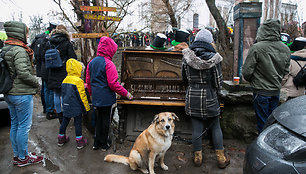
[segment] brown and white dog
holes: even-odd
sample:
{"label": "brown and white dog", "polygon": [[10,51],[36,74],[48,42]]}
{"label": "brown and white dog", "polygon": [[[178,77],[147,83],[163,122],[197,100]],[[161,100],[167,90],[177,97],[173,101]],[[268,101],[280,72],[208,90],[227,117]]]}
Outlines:
{"label": "brown and white dog", "polygon": [[[175,126],[174,121],[175,120],[179,121],[179,118],[174,113],[170,112],[163,112],[156,115],[155,116],[151,125],[138,136],[130,152],[129,157],[118,155],[110,154],[105,157],[103,161],[121,163],[127,165],[129,165],[132,170],[136,170],[138,169],[144,173],[155,174],[154,167],[155,159],[160,159],[160,165],[163,170],[168,170],[168,166],[166,166],[164,162],[164,158],[166,151],[170,148],[172,141]],[[149,171],[147,170],[147,166],[149,167]]]}

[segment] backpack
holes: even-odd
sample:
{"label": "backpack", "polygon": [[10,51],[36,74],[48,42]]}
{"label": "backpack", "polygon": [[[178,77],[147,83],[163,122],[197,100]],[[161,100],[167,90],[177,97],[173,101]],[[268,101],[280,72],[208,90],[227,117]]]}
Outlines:
{"label": "backpack", "polygon": [[295,60],[300,67],[301,68],[300,70],[294,78],[293,76],[293,82],[294,84],[297,88],[298,90],[298,87],[305,87],[306,85],[306,63],[303,67],[298,63],[299,62]]}
{"label": "backpack", "polygon": [[59,45],[55,47],[48,42],[51,48],[47,50],[46,49],[45,56],[45,64],[46,68],[59,68],[63,66],[63,62],[60,56],[60,53],[57,48],[59,47]]}
{"label": "backpack", "polygon": [[[4,51],[3,50],[0,54],[0,94],[4,94],[9,92],[13,86],[13,82],[16,76],[16,73],[14,73],[13,77],[11,76],[9,71],[9,67],[5,59],[4,58],[6,52]],[[10,45],[8,50],[10,50],[13,46],[14,45]]]}

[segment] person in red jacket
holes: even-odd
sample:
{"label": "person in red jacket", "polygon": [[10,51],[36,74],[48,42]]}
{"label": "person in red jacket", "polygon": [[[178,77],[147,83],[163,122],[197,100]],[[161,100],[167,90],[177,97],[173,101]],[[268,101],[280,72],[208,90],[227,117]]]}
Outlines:
{"label": "person in red jacket", "polygon": [[105,151],[110,147],[111,143],[108,136],[111,116],[111,111],[112,107],[116,102],[116,93],[121,96],[126,97],[129,99],[133,99],[133,97],[118,81],[118,73],[116,67],[112,61],[112,58],[117,50],[118,46],[111,38],[107,37],[101,37],[97,50],[97,57],[93,58],[87,66],[86,75],[86,81],[89,94],[92,95],[92,104],[96,109],[97,115],[95,127],[95,133],[93,149],[96,150],[100,148]]}

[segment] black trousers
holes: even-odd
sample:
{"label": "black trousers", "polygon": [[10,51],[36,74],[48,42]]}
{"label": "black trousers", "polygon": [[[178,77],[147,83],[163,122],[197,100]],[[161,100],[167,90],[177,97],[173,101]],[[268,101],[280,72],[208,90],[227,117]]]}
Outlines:
{"label": "black trousers", "polygon": [[109,132],[111,116],[111,106],[107,106],[109,107],[97,107],[96,110],[96,118],[95,129],[94,146],[97,147],[107,147],[107,143],[109,142],[109,135],[108,137]]}

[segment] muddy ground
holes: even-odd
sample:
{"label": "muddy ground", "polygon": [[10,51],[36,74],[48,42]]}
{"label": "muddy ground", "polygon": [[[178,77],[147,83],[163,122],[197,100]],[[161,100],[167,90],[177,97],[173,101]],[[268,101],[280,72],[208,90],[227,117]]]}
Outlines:
{"label": "muddy ground", "polygon": [[[105,154],[114,153],[111,148],[106,152],[99,150],[96,151],[92,150],[93,140],[93,135],[83,126],[83,135],[88,138],[89,144],[83,150],[77,150],[75,140],[75,136],[73,123],[72,121],[67,129],[67,135],[70,136],[70,141],[62,147],[57,147],[57,137],[60,124],[57,120],[47,120],[42,112],[42,108],[38,96],[34,97],[34,106],[33,123],[29,138],[29,151],[43,155],[46,159],[41,163],[20,168],[12,164],[13,155],[9,137],[9,125],[0,127],[0,174],[47,174],[51,173],[58,174],[63,173],[74,174],[91,173],[124,174],[141,174],[141,171],[132,171],[129,167],[122,164],[108,163],[103,161]],[[157,174],[195,174],[199,173],[210,174],[242,174],[243,163],[245,152],[247,145],[243,142],[231,139],[224,139],[224,145],[231,159],[231,164],[225,169],[218,169],[216,162],[216,158],[213,149],[209,146],[207,141],[204,141],[203,147],[204,153],[204,164],[200,167],[194,167],[192,160],[192,146],[180,141],[173,141],[172,145],[166,154],[165,158],[165,162],[169,169],[168,171],[164,171],[158,166],[154,167]],[[128,155],[134,142],[126,141],[122,144],[117,144],[117,150],[115,154]],[[5,116],[2,111],[0,116]]]}

